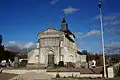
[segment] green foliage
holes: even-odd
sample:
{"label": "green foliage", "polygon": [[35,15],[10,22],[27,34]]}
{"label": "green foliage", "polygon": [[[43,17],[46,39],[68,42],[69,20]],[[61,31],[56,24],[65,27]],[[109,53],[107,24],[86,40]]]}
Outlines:
{"label": "green foliage", "polygon": [[87,50],[83,50],[82,53],[84,55],[88,55],[89,53],[88,54]]}
{"label": "green foliage", "polygon": [[11,58],[15,57],[16,54],[8,51],[4,51],[3,53],[0,53],[0,63],[2,60],[6,60],[8,63],[8,59],[13,59]]}

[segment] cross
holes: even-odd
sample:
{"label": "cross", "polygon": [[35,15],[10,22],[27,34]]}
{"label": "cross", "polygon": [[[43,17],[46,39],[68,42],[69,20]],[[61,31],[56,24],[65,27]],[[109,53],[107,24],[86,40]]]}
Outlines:
{"label": "cross", "polygon": [[49,24],[49,28],[52,29],[52,24]]}

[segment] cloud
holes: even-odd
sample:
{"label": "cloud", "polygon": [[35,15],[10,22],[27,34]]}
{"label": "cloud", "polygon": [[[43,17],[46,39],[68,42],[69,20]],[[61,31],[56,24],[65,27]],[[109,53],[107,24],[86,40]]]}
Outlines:
{"label": "cloud", "polygon": [[94,17],[90,20],[96,20],[100,19],[100,15]]}
{"label": "cloud", "polygon": [[22,49],[22,45],[24,44],[18,43],[15,41],[9,41],[6,45],[5,43],[5,47],[10,47],[8,48],[13,47],[15,47],[21,49]]}
{"label": "cloud", "polygon": [[106,16],[105,15],[104,20],[108,21],[109,20],[115,20],[116,18],[116,16]]}
{"label": "cloud", "polygon": [[113,21],[112,25],[113,24],[120,24],[120,20],[116,20],[118,21]]}
{"label": "cloud", "polygon": [[112,42],[108,44],[105,46],[105,52],[108,54],[120,54],[120,42]]}
{"label": "cloud", "polygon": [[54,5],[60,1],[58,0],[53,0],[50,2],[52,6],[53,5]]}
{"label": "cloud", "polygon": [[110,20],[108,21],[104,21],[104,26],[111,25],[116,25],[120,24],[120,20]]}
{"label": "cloud", "polygon": [[74,33],[77,38],[82,38],[80,37],[84,34],[81,32],[76,32]]}
{"label": "cloud", "polygon": [[13,41],[9,41],[9,42],[5,44],[5,48],[7,48],[9,50],[19,50],[17,51],[25,50],[27,47],[28,49],[35,48],[36,47],[34,43],[32,42],[25,43]]}
{"label": "cloud", "polygon": [[64,14],[68,15],[66,14],[71,14],[77,11],[79,11],[79,9],[75,8],[70,7],[63,9],[64,13]]}
{"label": "cloud", "polygon": [[[114,20],[118,17],[114,16],[103,16],[103,20],[107,21]],[[90,20],[99,20],[100,19],[100,15],[94,17]]]}
{"label": "cloud", "polygon": [[[115,14],[112,13],[112,14],[105,16],[103,16],[103,18],[104,22],[103,20],[104,26],[111,25],[115,25],[120,24],[120,13],[115,13],[117,14],[113,13]],[[94,17],[90,20],[99,20],[100,19],[100,15]]]}
{"label": "cloud", "polygon": [[106,47],[115,48],[120,48],[120,42],[111,42],[110,44],[106,45]]}
{"label": "cloud", "polygon": [[120,32],[120,28],[118,27],[112,27],[114,28],[107,29],[107,32],[114,35],[118,34],[119,36]]}
{"label": "cloud", "polygon": [[82,38],[84,38],[92,36],[99,36],[100,35],[100,31],[98,30],[92,30],[90,31],[81,37]]}
{"label": "cloud", "polygon": [[24,48],[29,48],[35,45],[34,44],[33,42],[30,42],[26,44],[25,43]]}
{"label": "cloud", "polygon": [[8,43],[11,44],[15,44],[17,42],[13,41],[9,41]]}

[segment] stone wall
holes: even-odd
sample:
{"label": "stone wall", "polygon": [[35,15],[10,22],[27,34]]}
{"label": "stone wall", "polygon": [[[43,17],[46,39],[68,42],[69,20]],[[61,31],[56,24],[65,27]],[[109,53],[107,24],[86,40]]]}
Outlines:
{"label": "stone wall", "polygon": [[[60,77],[67,77],[71,76],[80,77],[89,77],[93,78],[102,77],[102,74],[82,74],[79,72],[60,72],[59,73]],[[59,72],[47,72],[46,71],[45,69],[40,69],[39,71],[37,70],[21,70],[17,69],[19,70],[15,69],[17,70],[3,70],[3,73],[10,73],[19,74],[23,74],[27,72],[42,72],[53,76],[53,78],[55,78],[57,73]]]}
{"label": "stone wall", "polygon": [[108,70],[107,74],[108,72],[108,78],[113,78],[117,76],[120,76],[120,62],[116,64],[107,68],[107,72]]}

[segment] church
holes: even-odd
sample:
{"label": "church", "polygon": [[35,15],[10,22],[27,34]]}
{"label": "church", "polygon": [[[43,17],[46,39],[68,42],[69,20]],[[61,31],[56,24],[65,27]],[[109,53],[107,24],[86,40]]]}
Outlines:
{"label": "church", "polygon": [[[42,65],[46,66],[44,67],[51,66],[54,64],[58,64],[61,61],[63,61],[65,65],[68,61],[69,62],[75,63],[80,60],[80,55],[78,53],[78,48],[75,42],[75,35],[69,30],[67,21],[66,20],[64,16],[61,22],[61,29],[59,30],[55,30],[57,29],[50,28],[44,31],[38,33],[38,36],[37,49],[33,51],[28,54],[28,64],[39,63]],[[85,61],[87,60],[83,59],[81,59]]]}

